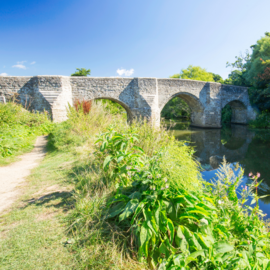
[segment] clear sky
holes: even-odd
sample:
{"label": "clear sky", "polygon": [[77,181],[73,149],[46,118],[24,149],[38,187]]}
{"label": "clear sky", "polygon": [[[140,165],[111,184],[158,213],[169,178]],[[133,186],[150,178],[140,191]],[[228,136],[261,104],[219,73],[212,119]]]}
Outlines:
{"label": "clear sky", "polygon": [[198,65],[226,78],[231,69],[226,67],[226,61],[233,62],[235,56],[249,48],[253,44],[266,32],[270,32],[270,0],[137,0],[10,0],[6,1],[0,0],[0,74],[7,74],[13,76],[52,75],[69,75],[74,72],[76,68],[83,68],[91,69],[91,76],[98,77],[120,76],[165,78],[176,73],[190,65]]}

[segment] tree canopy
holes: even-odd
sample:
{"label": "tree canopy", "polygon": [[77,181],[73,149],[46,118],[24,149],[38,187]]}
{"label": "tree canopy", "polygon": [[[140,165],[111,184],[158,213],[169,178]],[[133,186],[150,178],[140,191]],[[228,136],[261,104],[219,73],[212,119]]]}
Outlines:
{"label": "tree canopy", "polygon": [[175,78],[188,79],[195,80],[212,82],[215,81],[213,75],[213,73],[205,71],[207,70],[199,66],[195,66],[189,65],[187,69],[182,69],[180,73],[179,74],[175,74],[172,76],[169,77],[171,78]]}
{"label": "tree canopy", "polygon": [[70,75],[73,76],[87,76],[91,74],[91,70],[90,69],[80,68],[76,68],[77,72],[76,70],[73,74]]}
{"label": "tree canopy", "polygon": [[245,56],[241,55],[237,57],[235,62],[231,64],[227,62],[227,66],[231,66],[235,69],[229,74],[229,78],[225,80],[225,83],[249,87],[249,90],[251,101],[259,107],[259,109],[264,110],[270,111],[270,33],[266,32],[264,37],[258,40],[256,44],[251,46],[252,52],[250,55],[247,51]]}

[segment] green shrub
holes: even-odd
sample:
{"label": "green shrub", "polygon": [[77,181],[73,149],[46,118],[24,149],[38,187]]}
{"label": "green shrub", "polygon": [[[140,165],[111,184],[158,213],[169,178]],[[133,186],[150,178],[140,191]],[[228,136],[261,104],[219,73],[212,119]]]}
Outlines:
{"label": "green shrub", "polygon": [[259,114],[255,120],[251,120],[249,123],[249,126],[253,128],[270,128],[270,112],[264,111],[260,114]]}
{"label": "green shrub", "polygon": [[15,156],[24,152],[28,151],[32,149],[35,138],[40,135],[49,133],[53,125],[51,121],[49,120],[49,116],[46,112],[42,113],[32,113],[26,110],[20,105],[14,103],[10,103],[4,104],[0,103],[0,160],[2,164],[6,158],[11,156]]}

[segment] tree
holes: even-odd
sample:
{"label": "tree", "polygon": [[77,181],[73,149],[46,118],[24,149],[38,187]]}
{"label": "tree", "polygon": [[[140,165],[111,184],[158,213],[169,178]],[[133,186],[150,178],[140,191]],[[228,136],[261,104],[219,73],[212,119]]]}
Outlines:
{"label": "tree", "polygon": [[223,79],[219,74],[211,73],[215,82],[222,83],[223,85],[224,81]]}
{"label": "tree", "polygon": [[181,74],[175,74],[172,76],[169,77],[171,78],[175,78],[188,79],[195,80],[212,82],[215,81],[212,73],[211,72],[207,72],[206,69],[204,69],[199,66],[195,66],[189,65],[187,69],[182,69],[180,73]]}
{"label": "tree", "polygon": [[240,56],[236,56],[236,61],[233,63],[226,62],[226,67],[231,67],[235,69],[233,70],[232,70],[227,79],[224,80],[224,84],[228,84],[240,86],[251,86],[246,78],[246,71],[247,73],[246,67],[249,60],[250,62],[250,55],[248,49],[243,55],[241,52]]}
{"label": "tree", "polygon": [[91,70],[89,68],[88,70],[84,68],[76,68],[77,72],[76,70],[75,73],[71,74],[71,76],[87,76],[91,74]]}
{"label": "tree", "polygon": [[257,105],[260,110],[265,110],[270,112],[270,33],[266,32],[264,37],[258,40],[256,44],[251,46],[252,52],[251,54],[247,51],[245,56],[241,55],[237,57],[235,62],[231,64],[227,62],[227,66],[235,68],[229,75],[229,79],[225,80],[225,83],[249,87],[249,91],[250,97],[252,103]]}

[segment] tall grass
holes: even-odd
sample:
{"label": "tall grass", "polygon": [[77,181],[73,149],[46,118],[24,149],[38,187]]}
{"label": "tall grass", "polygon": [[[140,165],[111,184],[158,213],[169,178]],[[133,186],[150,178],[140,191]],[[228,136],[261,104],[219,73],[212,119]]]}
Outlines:
{"label": "tall grass", "polygon": [[53,125],[48,114],[46,112],[42,113],[33,113],[26,110],[20,105],[16,104],[12,102],[8,102],[10,103],[4,104],[0,103],[0,164],[5,164],[10,161],[10,157],[14,157],[24,152],[28,151],[32,149],[35,138],[40,135],[49,133]]}

